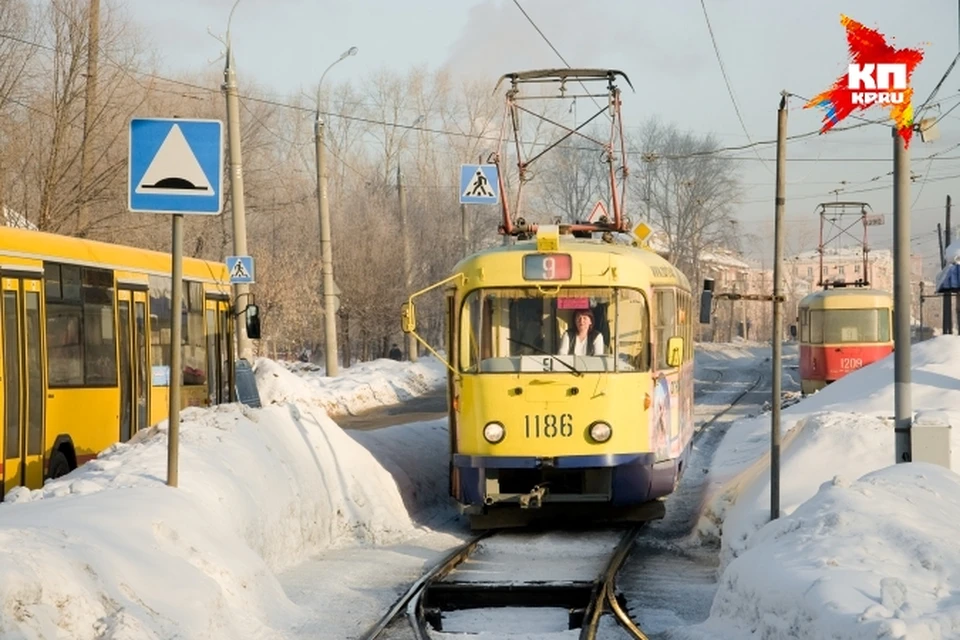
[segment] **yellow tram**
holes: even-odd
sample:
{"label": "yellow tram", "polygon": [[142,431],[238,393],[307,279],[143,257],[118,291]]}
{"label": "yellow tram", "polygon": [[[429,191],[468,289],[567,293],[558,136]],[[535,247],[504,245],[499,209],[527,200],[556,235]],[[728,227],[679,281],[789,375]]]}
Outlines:
{"label": "yellow tram", "polygon": [[[651,249],[616,241],[631,230],[622,206],[627,190],[616,178],[628,175],[618,79],[631,83],[621,71],[609,69],[547,69],[509,73],[499,81],[509,80],[503,130],[511,129],[515,141],[490,155],[489,178],[482,167],[463,166],[461,202],[478,204],[498,199],[503,213],[498,232],[517,241],[473,254],[456,265],[450,277],[409,297],[402,314],[402,329],[435,353],[416,333],[415,298],[433,289],[445,288],[450,448],[450,491],[475,529],[524,523],[536,518],[643,521],[664,516],[663,498],[676,488],[691,449],[694,393],[692,291],[685,275]],[[528,168],[573,134],[602,148],[599,158],[609,178],[608,201],[599,201],[588,219],[536,224],[519,215],[524,185],[533,181]],[[572,130],[521,105],[526,100],[594,98],[589,83],[605,83],[608,100],[595,101],[599,111]],[[525,159],[522,123],[532,115],[566,131],[562,137]],[[579,132],[596,117],[606,114],[611,124],[606,143]],[[517,153],[516,200],[507,199],[502,166],[512,166],[511,151]],[[542,85],[554,82],[559,94],[550,96]],[[522,90],[527,83],[536,86],[529,96]]]}
{"label": "yellow tram", "polygon": [[[0,436],[0,498],[16,486],[39,488],[45,479],[62,476],[113,444],[131,439],[138,431],[168,418],[170,371],[171,305],[171,258],[169,254],[22,229],[2,228],[0,232],[0,346],[0,413],[4,418]],[[183,258],[183,370],[181,399],[184,407],[234,401],[233,310],[230,300],[229,276],[224,264],[189,258]],[[259,323],[247,323],[251,338],[259,337]],[[256,318],[256,305],[249,305],[247,318]]]}
{"label": "yellow tram", "polygon": [[[448,396],[450,403],[450,491],[477,528],[502,525],[517,519],[503,507],[540,508],[544,514],[595,516],[600,519],[644,520],[663,516],[662,504],[656,500],[673,492],[683,471],[693,435],[693,340],[692,295],[688,280],[679,270],[651,250],[561,234],[558,227],[539,227],[536,240],[522,242],[469,256],[455,267],[455,275],[433,287],[446,285],[448,329]],[[571,329],[581,316],[592,318],[591,350],[565,347],[576,339]],[[415,333],[414,298],[428,290],[412,295],[404,313],[403,330]]]}

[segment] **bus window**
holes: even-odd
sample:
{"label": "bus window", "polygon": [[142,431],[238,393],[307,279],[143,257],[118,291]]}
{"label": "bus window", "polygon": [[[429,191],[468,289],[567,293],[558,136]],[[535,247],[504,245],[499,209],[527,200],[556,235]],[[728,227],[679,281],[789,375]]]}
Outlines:
{"label": "bus window", "polygon": [[184,282],[184,290],[183,299],[185,308],[184,313],[185,326],[183,328],[183,385],[207,385],[207,350],[206,337],[204,333],[204,296],[202,284],[197,282]]}
{"label": "bus window", "polygon": [[113,275],[112,271],[46,263],[45,267],[46,293],[46,319],[48,363],[48,383],[50,387],[94,386],[104,387],[117,386],[116,330],[114,320],[114,300]]}
{"label": "bus window", "polygon": [[116,386],[118,381],[117,364],[116,333],[114,318],[114,303],[113,274],[109,271],[84,268],[82,277],[83,317],[83,351],[85,386]]}

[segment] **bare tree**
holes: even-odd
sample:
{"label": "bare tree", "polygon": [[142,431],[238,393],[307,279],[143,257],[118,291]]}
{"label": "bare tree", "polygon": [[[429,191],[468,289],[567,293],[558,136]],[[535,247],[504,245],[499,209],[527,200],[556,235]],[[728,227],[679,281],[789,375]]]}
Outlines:
{"label": "bare tree", "polygon": [[650,220],[662,233],[666,241],[669,259],[675,264],[694,282],[700,281],[700,255],[713,246],[736,247],[737,235],[734,226],[730,222],[738,192],[737,166],[732,160],[716,155],[720,144],[710,135],[701,137],[681,131],[676,127],[651,120],[643,129],[638,139],[633,142],[633,148],[643,150],[652,160],[643,164],[649,174],[631,182],[635,199],[641,201],[649,199]]}

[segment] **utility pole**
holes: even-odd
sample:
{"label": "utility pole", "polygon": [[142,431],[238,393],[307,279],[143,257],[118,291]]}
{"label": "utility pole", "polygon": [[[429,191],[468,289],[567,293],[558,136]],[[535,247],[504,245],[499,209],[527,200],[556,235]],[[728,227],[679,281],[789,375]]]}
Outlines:
{"label": "utility pole", "polygon": [[[952,240],[951,225],[951,198],[948,194],[946,197],[945,220],[945,232],[940,244],[941,270],[946,266],[945,252]],[[952,309],[953,293],[947,292],[942,295],[942,330],[944,335],[953,333],[953,313]]]}
{"label": "utility pole", "polygon": [[324,136],[325,124],[319,109],[319,94],[315,125],[315,145],[321,242],[322,276],[324,311],[325,361],[326,376],[335,378],[338,374],[338,343],[336,325],[336,293],[334,287],[332,259],[332,249],[327,184],[327,171],[324,148]]}
{"label": "utility pole", "polygon": [[770,508],[771,520],[778,519],[780,510],[780,461],[781,435],[780,431],[782,356],[782,259],[784,239],[783,221],[785,202],[785,168],[787,117],[787,92],[782,92],[778,113],[776,165],[775,226],[773,277],[772,373],[771,424],[771,481]]}
{"label": "utility pole", "polygon": [[85,100],[83,134],[81,150],[81,172],[78,196],[79,201],[78,216],[78,223],[87,219],[89,208],[89,178],[92,168],[93,153],[89,149],[94,118],[97,89],[98,59],[99,47],[99,12],[100,4],[99,0],[89,0],[89,26],[87,72],[85,87]]}
{"label": "utility pole", "polygon": [[893,245],[894,259],[894,312],[895,327],[894,334],[895,426],[896,463],[912,461],[911,443],[912,408],[911,403],[911,369],[910,318],[911,301],[910,284],[910,214],[909,191],[910,184],[909,151],[903,138],[895,126],[891,128],[894,146],[893,205],[894,229]]}
{"label": "utility pole", "polygon": [[[244,192],[242,170],[241,137],[239,113],[239,102],[232,51],[228,30],[227,40],[226,63],[224,72],[228,122],[228,140],[230,160],[230,184],[233,230],[233,248],[235,256],[247,256]],[[243,320],[244,314],[238,311],[250,303],[249,284],[234,284],[234,308],[235,332],[237,337],[238,357],[252,363],[253,357],[251,342],[246,333],[246,326]]]}
{"label": "utility pole", "polygon": [[[406,191],[402,171],[398,162],[397,171],[397,185],[399,204],[399,219],[401,231],[403,238],[403,262],[405,285],[405,290],[409,296],[412,291],[412,260],[407,215],[407,206]],[[407,356],[411,362],[416,362],[418,358],[418,347],[417,342],[413,334],[409,333],[406,340]]]}
{"label": "utility pole", "polygon": [[316,98],[315,145],[317,180],[317,193],[321,247],[322,279],[324,310],[325,372],[327,377],[336,377],[338,373],[338,341],[336,325],[337,293],[333,277],[331,227],[329,213],[326,166],[324,140],[325,124],[321,112],[321,91],[323,80],[332,67],[346,58],[357,54],[358,48],[352,45],[324,70],[318,83]]}

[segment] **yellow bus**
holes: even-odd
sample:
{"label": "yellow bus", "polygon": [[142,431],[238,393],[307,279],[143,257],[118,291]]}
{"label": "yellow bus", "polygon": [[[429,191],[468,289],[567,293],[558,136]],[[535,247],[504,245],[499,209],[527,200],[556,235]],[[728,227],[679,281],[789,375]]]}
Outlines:
{"label": "yellow bus", "polygon": [[[127,441],[140,430],[167,419],[169,407],[172,265],[171,254],[23,229],[0,227],[0,408],[4,420],[0,435],[0,476],[3,496],[16,486],[39,488],[45,479],[63,476],[114,443]],[[233,325],[234,314],[226,265],[187,257],[183,259],[182,348],[182,406],[202,406],[235,400]],[[247,319],[251,338],[260,337],[256,306],[249,305]]]}

